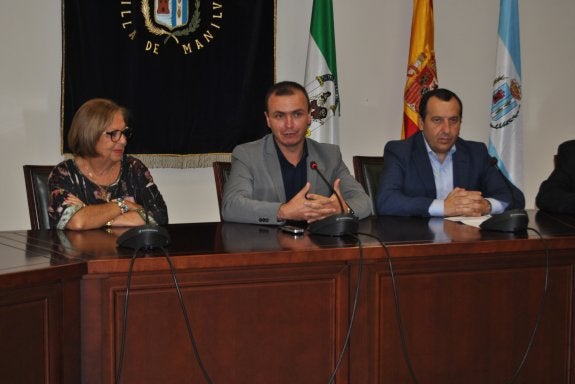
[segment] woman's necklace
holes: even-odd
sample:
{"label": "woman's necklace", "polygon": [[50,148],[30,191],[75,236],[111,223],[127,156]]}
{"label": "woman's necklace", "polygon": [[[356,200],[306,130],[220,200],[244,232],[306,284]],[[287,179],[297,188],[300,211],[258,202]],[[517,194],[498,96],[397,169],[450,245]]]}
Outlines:
{"label": "woman's necklace", "polygon": [[107,176],[114,167],[116,165],[114,164],[110,167],[107,168],[100,172],[94,172],[92,168],[88,162],[88,161],[84,160],[84,167],[88,175],[91,179],[98,179]]}
{"label": "woman's necklace", "polygon": [[[83,159],[82,161],[84,170],[90,179],[97,185],[100,196],[101,199],[107,201],[105,202],[110,202],[111,198],[111,194],[109,190],[110,185],[109,180],[109,175],[111,171],[115,167],[115,163],[110,167],[109,167],[98,173],[94,171],[87,160]],[[103,178],[106,182],[104,183],[100,182]]]}
{"label": "woman's necklace", "polygon": [[111,198],[111,194],[108,190],[109,186],[97,184],[101,197],[101,198],[107,202],[110,202]]}

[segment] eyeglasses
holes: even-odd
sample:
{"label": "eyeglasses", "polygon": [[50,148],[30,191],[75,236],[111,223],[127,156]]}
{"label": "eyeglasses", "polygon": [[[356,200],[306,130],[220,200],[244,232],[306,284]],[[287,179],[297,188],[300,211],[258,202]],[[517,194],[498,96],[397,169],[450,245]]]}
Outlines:
{"label": "eyeglasses", "polygon": [[125,139],[130,139],[133,133],[133,132],[132,128],[128,127],[126,127],[122,130],[116,130],[108,132],[104,132],[104,134],[108,135],[110,138],[112,142],[118,142],[123,134],[127,138]]}

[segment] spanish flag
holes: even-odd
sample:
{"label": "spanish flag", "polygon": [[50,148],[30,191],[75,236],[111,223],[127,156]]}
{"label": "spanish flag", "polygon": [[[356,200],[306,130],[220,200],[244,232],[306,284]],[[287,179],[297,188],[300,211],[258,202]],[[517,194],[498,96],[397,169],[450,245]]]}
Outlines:
{"label": "spanish flag", "polygon": [[435,58],[434,43],[433,0],[414,0],[412,22],[409,57],[407,71],[407,78],[404,90],[404,114],[402,132],[402,139],[408,138],[419,130],[418,125],[418,107],[422,95],[429,90],[437,88],[438,84]]}

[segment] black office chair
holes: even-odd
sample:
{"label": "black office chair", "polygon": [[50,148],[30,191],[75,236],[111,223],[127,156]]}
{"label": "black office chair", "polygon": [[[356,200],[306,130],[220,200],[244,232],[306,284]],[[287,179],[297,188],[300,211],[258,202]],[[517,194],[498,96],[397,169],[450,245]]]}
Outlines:
{"label": "black office chair", "polygon": [[221,214],[222,204],[222,200],[223,196],[224,186],[228,179],[231,169],[231,162],[217,161],[212,163],[216,185],[216,189],[218,202],[218,206],[220,215],[220,221],[222,218]]}
{"label": "black office chair", "polygon": [[49,198],[48,181],[50,173],[54,167],[46,165],[24,165],[23,168],[27,195],[30,219],[32,230],[46,229],[50,229],[48,211]]}
{"label": "black office chair", "polygon": [[353,160],[354,174],[356,179],[364,188],[367,194],[371,197],[372,205],[372,214],[377,215],[376,207],[377,191],[380,174],[383,168],[383,156],[361,156],[353,156]]}

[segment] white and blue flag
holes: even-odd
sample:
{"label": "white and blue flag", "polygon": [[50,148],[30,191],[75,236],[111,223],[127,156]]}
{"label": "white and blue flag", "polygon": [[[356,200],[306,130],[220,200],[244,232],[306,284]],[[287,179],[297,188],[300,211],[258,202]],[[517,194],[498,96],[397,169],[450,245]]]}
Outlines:
{"label": "white and blue flag", "polygon": [[521,61],[518,4],[518,0],[500,0],[500,8],[498,36],[496,74],[493,83],[489,146],[488,144],[489,154],[498,159],[498,166],[508,179],[516,186],[521,189],[523,185],[523,145],[521,105],[522,96],[521,77]]}

